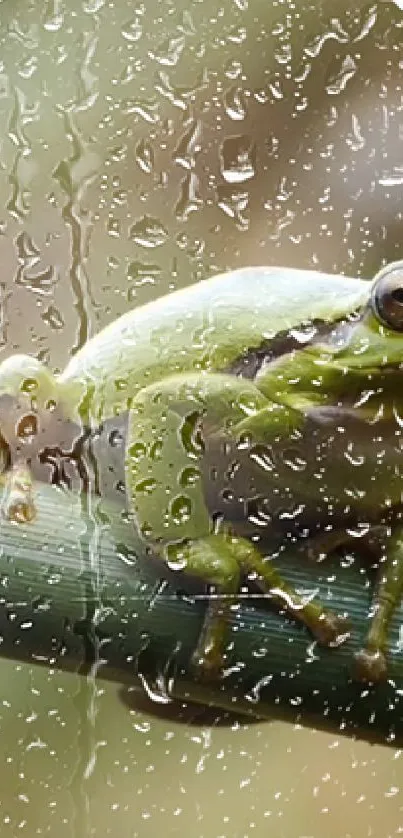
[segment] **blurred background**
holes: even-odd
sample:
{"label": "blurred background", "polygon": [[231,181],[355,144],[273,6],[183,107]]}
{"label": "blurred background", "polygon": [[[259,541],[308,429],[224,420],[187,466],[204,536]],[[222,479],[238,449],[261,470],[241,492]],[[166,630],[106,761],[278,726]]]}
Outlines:
{"label": "blurred background", "polygon": [[[135,3],[124,0],[3,0],[0,6],[0,257],[0,359],[17,351],[35,354],[57,371],[93,333],[127,309],[222,270],[249,264],[276,264],[370,277],[387,261],[403,257],[402,57],[403,15],[397,4],[315,0],[225,0],[222,5],[200,0],[151,0]],[[328,838],[388,838],[402,833],[401,752],[390,742],[382,746],[275,721],[254,724],[202,709],[154,706],[116,685],[2,660],[1,676],[0,835],[101,836],[193,836],[197,838],[318,838],[326,832]]]}

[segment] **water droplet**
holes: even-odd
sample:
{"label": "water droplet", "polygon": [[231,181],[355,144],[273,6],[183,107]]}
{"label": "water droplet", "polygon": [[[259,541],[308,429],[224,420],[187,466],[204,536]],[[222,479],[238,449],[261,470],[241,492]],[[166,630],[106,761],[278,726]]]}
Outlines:
{"label": "water droplet", "polygon": [[247,32],[246,28],[241,26],[237,27],[233,26],[230,30],[227,36],[228,42],[240,45],[245,42],[247,36]]}
{"label": "water droplet", "polygon": [[161,273],[161,269],[159,265],[148,263],[142,263],[138,261],[133,261],[128,265],[126,273],[128,279],[131,283],[132,281],[137,288],[145,285],[155,285],[157,280]]}
{"label": "water droplet", "polygon": [[178,31],[182,31],[184,35],[188,35],[192,36],[196,34],[197,31],[190,12],[186,9],[181,13],[179,22],[177,27]]}
{"label": "water droplet", "polygon": [[275,462],[271,452],[267,447],[259,445],[252,448],[250,454],[250,458],[261,468],[265,471],[270,472],[274,470],[275,466]]}
{"label": "water droplet", "polygon": [[157,486],[157,481],[153,478],[145,478],[137,483],[135,486],[135,492],[141,494],[145,495],[149,495],[153,493]]}
{"label": "water droplet", "polygon": [[127,155],[128,149],[127,145],[123,144],[108,149],[108,154],[106,158],[109,166],[111,162],[112,163],[118,163],[126,159]]}
{"label": "water droplet", "polygon": [[26,231],[24,231],[18,235],[15,240],[18,260],[26,267],[31,267],[37,264],[40,260],[40,250],[35,244],[33,240]]}
{"label": "water droplet", "polygon": [[[357,467],[365,464],[366,460],[365,456],[363,455],[356,455],[354,458],[353,454],[352,455],[351,451],[346,451],[344,453],[344,457],[353,465]],[[352,444],[350,447],[352,448]]]}
{"label": "water droplet", "polygon": [[38,383],[37,379],[33,378],[25,378],[22,383],[21,386],[21,392],[28,394],[32,394],[38,387]]}
{"label": "water droplet", "polygon": [[199,459],[204,450],[204,443],[203,439],[200,413],[196,410],[195,412],[186,416],[180,428],[180,436],[184,449],[189,456]]}
{"label": "water droplet", "polygon": [[156,219],[149,216],[144,216],[130,228],[129,234],[130,238],[139,245],[146,248],[154,248],[163,245],[166,241],[168,237],[168,232],[164,226]]}
{"label": "water droplet", "polygon": [[48,597],[41,595],[39,595],[32,600],[32,607],[35,612],[44,612],[49,611],[52,605],[52,600]]}
{"label": "water droplet", "polygon": [[306,55],[312,58],[316,58],[324,45],[328,40],[335,40],[339,43],[347,43],[349,39],[349,35],[343,27],[338,19],[334,18],[332,21],[332,28],[323,33],[316,35],[311,43],[305,47],[304,51]]}
{"label": "water droplet", "polygon": [[137,557],[135,553],[127,547],[127,545],[121,542],[116,544],[116,554],[126,565],[131,566],[135,566],[137,562]]}
{"label": "water droplet", "polygon": [[157,47],[156,51],[149,51],[149,56],[161,65],[172,67],[177,64],[182,54],[185,44],[185,37],[182,35],[175,38],[170,38],[166,40]]}
{"label": "water droplet", "polygon": [[249,226],[249,218],[246,212],[249,208],[249,193],[244,190],[229,188],[229,184],[224,184],[217,189],[217,204],[222,211],[230,218],[234,219],[236,226],[241,230],[246,230]]}
{"label": "water droplet", "polygon": [[274,98],[275,99],[279,101],[280,100],[284,99],[284,93],[281,86],[281,82],[279,79],[269,83],[269,88],[271,93]]}
{"label": "water droplet", "polygon": [[378,181],[381,186],[391,187],[392,186],[403,186],[403,167],[397,165],[392,171],[381,176]]}
{"label": "water droplet", "polygon": [[200,196],[198,190],[199,184],[199,180],[197,176],[194,172],[189,172],[183,179],[181,183],[181,194],[175,208],[175,214],[179,221],[186,221],[190,214],[196,211],[203,205],[203,201]]}
{"label": "water droplet", "polygon": [[224,106],[227,114],[233,121],[241,121],[245,119],[246,113],[246,102],[242,88],[233,85],[226,93],[224,99]]}
{"label": "water droplet", "polygon": [[363,9],[363,19],[360,25],[360,28],[357,34],[352,41],[358,42],[364,39],[369,33],[375,24],[377,19],[377,5],[373,5]]}
{"label": "water droplet", "polygon": [[301,457],[299,451],[292,449],[288,449],[283,452],[282,457],[284,464],[296,472],[301,472],[305,470],[307,466],[307,461]]}
{"label": "water droplet", "polygon": [[347,568],[352,567],[355,563],[355,556],[353,555],[346,554],[341,557],[340,562],[340,566],[343,568]]}
{"label": "water droplet", "polygon": [[184,467],[179,476],[179,481],[180,485],[184,488],[191,486],[193,486],[200,480],[201,476],[200,470],[192,466]]}
{"label": "water droplet", "polygon": [[242,75],[243,71],[242,65],[240,61],[233,59],[231,59],[226,66],[224,71],[226,75],[229,79],[234,80],[238,78]]}
{"label": "water droplet", "polygon": [[184,545],[181,543],[172,543],[167,546],[166,551],[166,561],[167,565],[171,570],[176,571],[182,571],[186,569],[187,563],[186,553]]}
{"label": "water droplet", "polygon": [[106,231],[109,236],[116,238],[120,238],[120,219],[110,216],[107,220],[106,227]]}
{"label": "water droplet", "polygon": [[326,90],[329,95],[339,95],[345,88],[348,82],[355,74],[357,70],[357,63],[351,55],[347,55],[343,60],[341,67],[336,72],[331,74],[329,80],[326,85]]}
{"label": "water droplet", "polygon": [[176,163],[186,169],[193,169],[196,163],[195,159],[197,154],[201,148],[201,124],[200,120],[192,119],[186,124],[186,130],[180,138],[173,155]]}
{"label": "water droplet", "polygon": [[9,80],[7,75],[3,73],[0,73],[0,99],[6,98],[8,97],[10,92],[9,87]]}
{"label": "water droplet", "polygon": [[31,50],[38,50],[39,45],[38,40],[38,28],[36,24],[30,24],[24,22],[21,26],[18,20],[15,17],[8,25],[8,35],[10,39],[15,40],[25,47]]}
{"label": "water droplet", "polygon": [[44,29],[50,32],[56,32],[62,27],[64,19],[64,14],[61,0],[48,0],[45,5],[43,24]]}
{"label": "water droplet", "polygon": [[150,143],[145,139],[141,139],[137,144],[135,150],[135,159],[141,170],[147,174],[149,174],[152,172],[154,165],[154,152],[152,147]]}
{"label": "water droplet", "polygon": [[273,678],[273,674],[269,674],[264,676],[254,685],[249,694],[245,695],[246,699],[252,703],[258,703],[261,699],[261,691],[267,686],[269,686]]}
{"label": "water droplet", "polygon": [[17,71],[20,77],[27,79],[31,78],[34,74],[36,70],[38,65],[38,61],[37,56],[30,56],[22,60],[17,64]]}
{"label": "water droplet", "polygon": [[358,151],[365,147],[365,139],[362,134],[360,124],[358,118],[355,114],[352,114],[352,133],[346,137],[346,142],[349,147],[354,151]]}
{"label": "water droplet", "polygon": [[169,75],[163,71],[158,71],[154,85],[157,92],[169,101],[172,105],[186,112],[189,100],[193,100],[197,92],[205,88],[208,81],[207,71],[204,67],[200,75],[200,78],[191,85],[178,85],[174,86],[171,81]]}
{"label": "water droplet", "polygon": [[149,453],[149,458],[155,462],[161,459],[163,450],[163,444],[161,440],[157,440],[150,446]]}
{"label": "water droplet", "polygon": [[56,331],[61,330],[64,326],[64,320],[62,315],[60,311],[53,305],[49,305],[46,309],[42,314],[42,318],[45,323],[52,329]]}
{"label": "water droplet", "polygon": [[25,442],[32,442],[38,431],[38,420],[36,414],[25,414],[17,423],[15,431],[17,437]]}
{"label": "water droplet", "polygon": [[154,702],[160,704],[168,704],[172,701],[167,692],[165,680],[162,676],[153,683],[151,681],[143,672],[139,672],[138,675],[140,681],[149,699]]}
{"label": "water droplet", "polygon": [[259,647],[259,648],[252,651],[252,656],[257,659],[261,659],[265,657],[267,655],[268,651],[266,647]]}
{"label": "water droplet", "polygon": [[22,266],[18,269],[14,279],[15,283],[40,295],[48,295],[52,293],[53,288],[58,281],[58,277],[53,266],[49,266],[49,267],[34,274],[30,271],[29,275]]}
{"label": "water droplet", "polygon": [[254,526],[263,527],[267,527],[272,521],[272,516],[270,512],[268,499],[264,498],[254,498],[254,499],[247,501],[247,510],[246,514],[247,520],[251,522]]}
{"label": "water droplet", "polygon": [[143,29],[141,22],[137,16],[131,20],[125,23],[121,29],[122,35],[124,39],[130,42],[137,42],[142,37]]}
{"label": "water droplet", "polygon": [[120,431],[116,429],[113,429],[110,433],[108,439],[109,445],[112,447],[120,447],[124,445],[124,438]]}
{"label": "water droplet", "polygon": [[171,501],[170,508],[170,513],[175,524],[181,525],[187,522],[190,518],[192,510],[192,504],[190,498],[184,495],[178,495]]}
{"label": "water droplet", "polygon": [[283,65],[289,65],[291,61],[292,57],[292,48],[290,43],[283,42],[274,52],[274,57],[278,64]]}
{"label": "water droplet", "polygon": [[259,402],[258,398],[254,395],[246,392],[247,393],[240,393],[236,400],[236,404],[239,409],[247,416],[251,416],[256,414],[259,409]]}
{"label": "water droplet", "polygon": [[122,102],[122,108],[123,114],[128,115],[133,113],[141,117],[146,122],[150,124],[156,124],[159,120],[159,108],[157,100],[153,99],[144,100],[142,99],[127,99]]}
{"label": "water droplet", "polygon": [[146,456],[147,450],[145,444],[141,442],[136,442],[129,446],[127,454],[130,459],[136,461],[136,462]]}
{"label": "water droplet", "polygon": [[220,166],[222,175],[227,183],[242,183],[254,177],[256,173],[255,169],[256,159],[256,148],[254,143],[248,135],[237,135],[224,140],[221,146],[220,153]]}
{"label": "water droplet", "polygon": [[105,4],[105,0],[86,0],[83,4],[83,10],[88,14],[94,14],[98,12]]}
{"label": "water droplet", "polygon": [[305,512],[305,504],[297,504],[294,508],[282,511],[278,516],[280,520],[294,520],[296,519]]}
{"label": "water droplet", "polygon": [[303,344],[311,342],[315,337],[317,333],[317,329],[315,325],[309,323],[305,325],[303,323],[300,327],[291,329],[289,333],[291,337],[299,343]]}

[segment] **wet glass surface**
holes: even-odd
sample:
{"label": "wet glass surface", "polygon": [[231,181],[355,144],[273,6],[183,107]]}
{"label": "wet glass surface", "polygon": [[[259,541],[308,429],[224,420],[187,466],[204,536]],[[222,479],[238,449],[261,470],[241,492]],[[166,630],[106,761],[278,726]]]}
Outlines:
{"label": "wet glass surface", "polygon": [[[402,12],[395,3],[300,2],[268,4],[259,0],[233,0],[222,5],[199,2],[108,3],[100,0],[13,1],[0,5],[0,117],[1,261],[0,334],[1,360],[18,351],[33,354],[58,372],[89,337],[126,310],[225,269],[261,264],[291,266],[371,278],[383,263],[402,257]],[[250,721],[215,710],[166,704],[163,691],[148,698],[117,679],[103,679],[101,661],[84,675],[61,670],[49,652],[40,667],[21,658],[18,638],[33,629],[28,618],[16,631],[15,655],[1,658],[2,692],[0,723],[2,738],[0,823],[2,835],[108,836],[194,835],[203,838],[264,836],[270,831],[285,838],[319,838],[325,829],[329,836],[396,836],[402,831],[400,751],[392,742],[374,746],[333,731],[325,732],[278,720]],[[4,594],[2,602],[10,625],[15,619]],[[122,566],[130,567],[130,557],[121,546]],[[74,486],[83,478],[73,469],[70,476]]]}

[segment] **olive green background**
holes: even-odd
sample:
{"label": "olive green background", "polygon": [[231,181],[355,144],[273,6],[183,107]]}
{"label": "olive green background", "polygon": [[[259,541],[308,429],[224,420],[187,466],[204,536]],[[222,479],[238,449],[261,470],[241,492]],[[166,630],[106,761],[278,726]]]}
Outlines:
{"label": "olive green background", "polygon": [[[262,263],[309,267],[370,277],[385,260],[402,258],[401,67],[402,14],[393,3],[308,2],[267,2],[263,0],[226,0],[221,5],[210,2],[71,0],[4,2],[0,5],[0,197],[0,334],[1,358],[15,351],[33,352],[59,369],[77,347],[119,313],[172,289],[230,267]],[[321,733],[276,721],[250,724],[216,714],[158,704],[103,681],[99,672],[88,679],[1,660],[0,835],[115,836],[193,836],[197,838],[258,838],[271,834],[281,838],[396,836],[403,825],[400,750],[357,742],[337,733]]]}

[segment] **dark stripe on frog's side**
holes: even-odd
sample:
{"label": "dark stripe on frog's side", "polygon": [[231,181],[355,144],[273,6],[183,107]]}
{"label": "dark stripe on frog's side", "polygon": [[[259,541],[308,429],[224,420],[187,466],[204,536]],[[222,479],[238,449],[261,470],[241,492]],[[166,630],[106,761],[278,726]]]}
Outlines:
{"label": "dark stripe on frog's side", "polygon": [[[223,371],[253,381],[263,366],[285,355],[301,349],[309,345],[313,345],[331,335],[337,325],[345,321],[334,321],[330,323],[321,321],[313,321],[308,324],[298,325],[291,331],[280,333],[273,338],[265,340],[257,347],[251,347],[234,359]],[[307,335],[304,341],[304,331]],[[299,338],[295,336],[299,331]]]}

